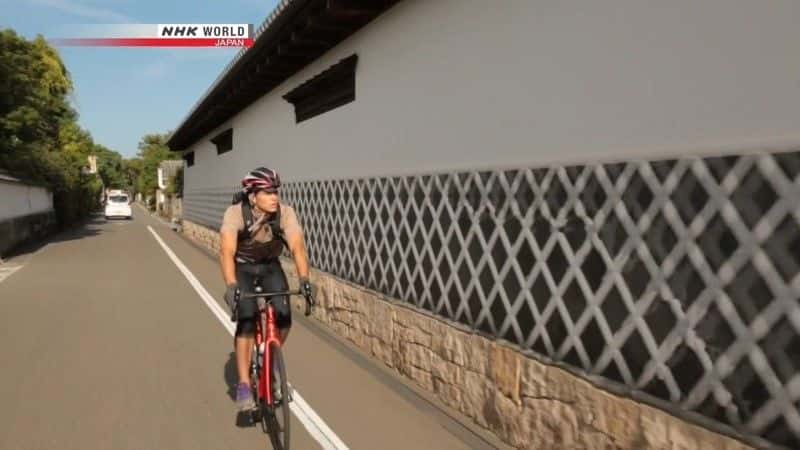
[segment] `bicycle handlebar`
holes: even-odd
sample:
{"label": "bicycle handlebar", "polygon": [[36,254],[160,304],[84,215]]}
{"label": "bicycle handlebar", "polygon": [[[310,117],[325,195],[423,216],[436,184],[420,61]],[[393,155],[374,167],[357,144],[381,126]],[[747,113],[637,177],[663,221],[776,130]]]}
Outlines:
{"label": "bicycle handlebar", "polygon": [[239,294],[239,298],[245,299],[252,298],[262,298],[266,297],[266,298],[284,295],[292,296],[297,295],[302,295],[302,292],[299,290],[294,290],[290,291],[263,292],[257,293]]}
{"label": "bicycle handlebar", "polygon": [[[288,291],[265,292],[255,293],[251,293],[245,294],[239,293],[238,296],[240,299],[263,298],[268,299],[272,297],[280,296],[284,295],[289,296],[296,296],[303,295],[302,291],[298,290],[292,290]],[[311,315],[312,305],[308,298],[306,298],[306,306],[305,315],[307,316]]]}

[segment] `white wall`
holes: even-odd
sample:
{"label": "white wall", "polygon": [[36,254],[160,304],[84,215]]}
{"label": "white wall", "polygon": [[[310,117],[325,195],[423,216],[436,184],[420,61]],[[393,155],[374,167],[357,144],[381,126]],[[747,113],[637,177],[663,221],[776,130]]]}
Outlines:
{"label": "white wall", "polygon": [[10,219],[37,213],[49,211],[53,209],[52,194],[44,188],[29,186],[23,184],[0,181],[0,222]]}
{"label": "white wall", "polygon": [[[278,169],[286,180],[321,179],[567,163],[754,151],[800,144],[800,1],[794,0],[605,0],[501,0],[404,0],[345,42],[194,145],[195,165],[186,171],[187,188],[231,186],[250,168],[262,164]],[[355,102],[297,125],[292,109],[281,95],[354,51],[359,54]],[[218,156],[208,138],[231,124],[234,128],[234,151]]]}

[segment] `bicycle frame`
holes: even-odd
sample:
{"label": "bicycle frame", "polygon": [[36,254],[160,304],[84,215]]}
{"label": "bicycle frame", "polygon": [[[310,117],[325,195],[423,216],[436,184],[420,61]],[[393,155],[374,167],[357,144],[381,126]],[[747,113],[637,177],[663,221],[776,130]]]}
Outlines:
{"label": "bicycle frame", "polygon": [[[264,346],[263,363],[261,368],[261,372],[258,376],[257,393],[258,399],[266,399],[266,404],[272,406],[273,402],[271,385],[272,383],[272,375],[271,370],[272,365],[271,344],[283,345],[277,327],[275,308],[270,301],[267,301],[263,309],[259,308],[259,318],[256,322],[255,345],[258,353],[262,345]],[[259,292],[252,294],[242,294],[239,298],[268,298],[280,295],[286,295],[290,297],[296,295],[302,295],[298,289],[293,291],[284,291],[268,293]],[[311,311],[311,306],[307,301],[306,308],[306,315],[310,315]]]}
{"label": "bicycle frame", "polygon": [[272,405],[273,403],[271,384],[272,384],[272,371],[267,369],[272,367],[271,350],[271,344],[282,345],[276,322],[275,311],[271,303],[267,303],[265,308],[260,313],[260,319],[256,324],[256,348],[260,350],[263,343],[264,348],[263,361],[260,370],[258,384],[258,397],[266,400],[266,405]]}

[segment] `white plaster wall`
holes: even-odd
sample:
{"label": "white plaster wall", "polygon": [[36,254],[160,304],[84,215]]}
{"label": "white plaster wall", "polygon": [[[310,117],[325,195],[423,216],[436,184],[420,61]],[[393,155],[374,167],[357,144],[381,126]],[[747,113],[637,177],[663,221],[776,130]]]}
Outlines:
{"label": "white plaster wall", "polygon": [[[800,0],[605,0],[437,0],[404,0],[307,68],[218,128],[234,127],[234,150],[218,156],[208,140],[217,130],[194,145],[195,165],[186,171],[187,190],[234,185],[252,166],[265,165],[279,169],[286,181],[422,173],[493,167],[529,166],[784,149],[800,142],[800,5]],[[292,107],[280,96],[352,52],[359,54],[355,102],[296,125]]]}
{"label": "white plaster wall", "polygon": [[37,213],[49,211],[53,209],[52,194],[47,190],[40,187],[28,186],[23,184],[0,181],[0,222],[10,219]]}

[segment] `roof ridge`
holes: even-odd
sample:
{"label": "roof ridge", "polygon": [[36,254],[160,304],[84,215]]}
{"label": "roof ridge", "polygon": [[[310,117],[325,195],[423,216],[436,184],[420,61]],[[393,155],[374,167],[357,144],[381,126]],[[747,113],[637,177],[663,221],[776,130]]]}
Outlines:
{"label": "roof ridge", "polygon": [[[234,56],[223,69],[217,77],[203,93],[191,108],[187,114],[180,120],[177,127],[167,136],[167,142],[171,139],[176,131],[180,130],[190,117],[195,113],[202,103],[206,100],[208,96],[241,58],[251,49],[246,47],[237,52]],[[256,30],[253,37],[254,43],[262,33],[267,30],[274,21],[283,11],[290,4],[298,0],[281,0]]]}

